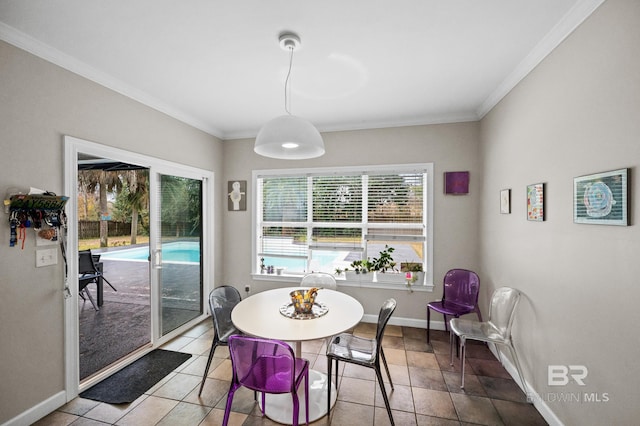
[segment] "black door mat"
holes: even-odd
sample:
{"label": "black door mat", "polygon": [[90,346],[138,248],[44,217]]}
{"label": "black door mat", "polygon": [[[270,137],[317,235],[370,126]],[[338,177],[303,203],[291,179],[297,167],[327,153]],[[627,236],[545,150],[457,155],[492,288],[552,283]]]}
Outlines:
{"label": "black door mat", "polygon": [[185,353],[156,349],[109,377],[81,393],[79,397],[112,404],[124,404],[132,402],[187,360],[193,355]]}

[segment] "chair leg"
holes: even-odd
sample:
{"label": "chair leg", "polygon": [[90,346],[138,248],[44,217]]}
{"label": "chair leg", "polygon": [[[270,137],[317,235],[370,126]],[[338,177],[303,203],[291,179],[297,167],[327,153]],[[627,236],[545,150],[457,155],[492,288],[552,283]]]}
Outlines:
{"label": "chair leg", "polygon": [[99,311],[99,308],[93,299],[93,298],[87,288],[84,288],[80,294],[84,293],[87,297],[91,303],[95,310],[95,311]]}
{"label": "chair leg", "polygon": [[526,398],[527,396],[527,401],[531,401],[532,403],[532,400],[529,396],[526,383],[523,376],[522,371],[515,349],[512,344],[508,345],[512,356],[516,365],[516,369],[517,369],[520,380],[522,384],[522,389],[525,394]]}
{"label": "chair leg", "polygon": [[453,338],[454,333],[452,330],[449,332],[450,336],[450,366],[452,366],[454,365],[453,348],[454,336]]}
{"label": "chair leg", "polygon": [[[329,415],[331,410],[331,381],[332,365],[332,361],[330,357],[327,357],[327,372],[328,388],[327,409],[327,415]],[[336,392],[337,390],[337,379],[336,381]]]}
{"label": "chair leg", "polygon": [[464,382],[465,362],[466,352],[465,343],[466,343],[464,338],[460,338],[460,347],[461,367],[461,387],[463,390],[464,386]]}
{"label": "chair leg", "polygon": [[228,424],[229,417],[231,410],[234,395],[235,391],[235,386],[234,388],[233,383],[228,393],[227,401],[226,403],[224,416],[222,425],[227,426]]}
{"label": "chair leg", "polygon": [[299,401],[298,399],[297,392],[292,392],[291,395],[292,395],[293,405],[293,420],[292,425],[294,426],[298,426],[299,422]]}
{"label": "chair leg", "polygon": [[103,274],[101,277],[114,291],[118,291],[117,290],[104,276]]}
{"label": "chair leg", "polygon": [[427,309],[427,342],[429,345],[430,341],[430,312],[431,310],[428,306]]}
{"label": "chair leg", "polygon": [[[306,423],[308,426],[309,422],[309,370],[307,365],[307,370],[305,376],[305,413]],[[330,381],[330,376],[328,376],[329,380]],[[331,384],[329,381],[329,387]]]}
{"label": "chair leg", "polygon": [[379,384],[386,408],[390,421],[391,425],[393,426],[395,425],[390,406],[390,404],[386,390],[383,381],[379,362],[377,362],[375,367],[374,367],[376,374],[377,379]]}
{"label": "chair leg", "polygon": [[203,376],[198,395],[199,396],[201,395],[206,379],[214,354],[216,348],[218,344],[215,340],[212,344],[209,355],[205,370]]}
{"label": "chair leg", "polygon": [[391,389],[393,390],[394,388],[387,363],[386,358],[384,354],[383,348],[381,346],[380,351],[381,357],[386,370],[390,385]]}

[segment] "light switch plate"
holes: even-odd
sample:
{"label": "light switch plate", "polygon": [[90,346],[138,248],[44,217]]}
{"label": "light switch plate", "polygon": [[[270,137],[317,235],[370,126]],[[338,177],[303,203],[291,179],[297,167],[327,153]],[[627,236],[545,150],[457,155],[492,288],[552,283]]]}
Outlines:
{"label": "light switch plate", "polygon": [[52,248],[50,249],[44,249],[36,250],[36,267],[41,267],[54,265],[58,263],[57,253],[57,249]]}

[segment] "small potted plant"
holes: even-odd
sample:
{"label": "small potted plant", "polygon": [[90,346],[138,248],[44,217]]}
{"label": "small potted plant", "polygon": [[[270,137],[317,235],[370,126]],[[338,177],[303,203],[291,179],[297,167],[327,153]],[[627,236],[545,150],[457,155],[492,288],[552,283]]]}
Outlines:
{"label": "small potted plant", "polygon": [[401,272],[404,273],[405,278],[409,287],[417,282],[418,283],[424,283],[424,275],[422,263],[418,262],[402,262],[401,265]]}
{"label": "small potted plant", "polygon": [[385,245],[384,249],[379,252],[379,256],[373,259],[372,263],[373,265],[373,270],[376,271],[376,281],[381,282],[402,283],[405,276],[401,275],[396,267],[397,264],[393,258],[392,254],[395,250],[394,248],[387,245]]}

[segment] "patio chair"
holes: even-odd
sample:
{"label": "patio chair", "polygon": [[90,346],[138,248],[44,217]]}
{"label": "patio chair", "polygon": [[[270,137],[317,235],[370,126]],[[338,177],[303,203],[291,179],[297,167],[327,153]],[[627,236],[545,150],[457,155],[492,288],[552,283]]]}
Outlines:
{"label": "patio chair", "polygon": [[79,259],[78,270],[80,280],[89,280],[97,283],[100,278],[105,282],[115,291],[117,290],[106,278],[103,273],[96,264],[96,259],[100,259],[99,255],[92,255],[91,250],[78,251]]}
{"label": "patio chair", "polygon": [[95,282],[91,279],[85,279],[79,278],[79,295],[82,299],[86,301],[88,299],[96,311],[99,311],[99,308],[92,296],[87,287],[90,283]]}
{"label": "patio chair", "polygon": [[292,397],[293,409],[292,425],[296,426],[299,422],[299,402],[297,393],[303,379],[305,380],[304,390],[305,394],[305,406],[306,424],[309,424],[309,360],[295,357],[293,350],[288,344],[282,341],[251,337],[247,336],[234,335],[229,337],[229,349],[231,357],[233,374],[228,394],[223,421],[223,425],[227,426],[235,391],[242,386],[262,394],[262,404],[261,408],[263,415],[265,411],[265,394],[283,394],[290,393]]}
{"label": "patio chair", "polygon": [[223,285],[215,288],[209,293],[209,304],[213,322],[214,332],[214,336],[205,370],[202,379],[198,395],[201,395],[211,364],[215,351],[218,346],[228,346],[228,340],[231,335],[238,334],[242,334],[233,324],[231,318],[231,312],[236,305],[241,301],[241,296],[238,290],[232,286]]}
{"label": "patio chair", "polygon": [[[394,389],[389,370],[382,346],[382,342],[385,328],[396,307],[396,301],[393,299],[388,299],[383,304],[379,313],[375,339],[359,337],[349,333],[343,333],[333,337],[327,345],[326,355],[328,360],[328,379],[331,380],[332,365],[335,360],[335,383],[337,388],[338,380],[338,362],[341,361],[358,365],[374,369],[378,383],[380,387],[390,421],[392,426],[394,422],[387,393],[385,389],[381,372],[380,360],[381,358],[387,372],[387,376],[392,390]],[[328,391],[328,406],[327,411],[329,414],[331,407],[331,385],[329,382]]]}
{"label": "patio chair", "polygon": [[[89,299],[95,310],[99,311],[98,305],[101,304],[102,296],[102,282],[106,282],[114,291],[118,290],[105,278],[101,268],[98,267],[97,263],[100,259],[100,255],[93,255],[90,250],[78,251],[78,274],[78,284],[79,296],[84,300]],[[98,304],[94,300],[87,286],[92,283],[96,283],[98,294]]]}

